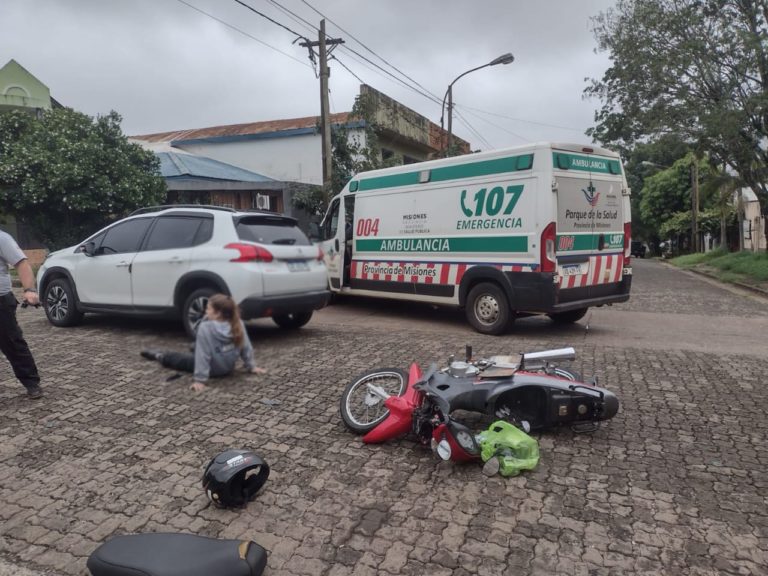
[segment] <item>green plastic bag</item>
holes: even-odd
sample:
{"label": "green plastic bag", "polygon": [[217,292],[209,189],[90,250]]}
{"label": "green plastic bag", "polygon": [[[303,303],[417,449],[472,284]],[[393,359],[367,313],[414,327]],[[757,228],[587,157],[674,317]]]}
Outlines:
{"label": "green plastic bag", "polygon": [[481,457],[485,465],[482,471],[489,476],[498,473],[505,477],[516,476],[523,470],[532,470],[537,466],[539,459],[539,448],[536,440],[506,421],[500,420],[495,422],[487,429],[476,436],[481,449]]}

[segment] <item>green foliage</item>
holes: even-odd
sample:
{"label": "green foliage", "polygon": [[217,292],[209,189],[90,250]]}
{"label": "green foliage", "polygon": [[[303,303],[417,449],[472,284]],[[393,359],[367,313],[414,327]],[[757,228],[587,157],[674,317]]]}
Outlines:
{"label": "green foliage", "polygon": [[159,176],[159,161],[153,153],[129,142],[120,129],[121,118],[115,111],[95,119],[68,108],[45,111],[40,119],[22,111],[0,112],[0,206],[30,227],[38,238],[53,249],[73,244],[113,219],[121,217],[138,207],[160,203],[166,197],[165,181]]}
{"label": "green foliage", "polygon": [[670,263],[684,268],[688,268],[703,265],[710,269],[716,270],[720,279],[728,281],[768,282],[768,253],[762,252],[757,253],[744,251],[733,253],[728,253],[723,250],[717,250],[704,254],[692,254],[672,259]]}
{"label": "green foliage", "polygon": [[690,254],[677,257],[670,260],[671,263],[682,268],[688,268],[709,262],[717,258],[719,258],[727,254],[726,250],[722,248],[717,249],[709,252]]}
{"label": "green foliage", "polygon": [[619,148],[627,155],[634,143],[663,134],[678,133],[687,141],[696,143],[699,150],[707,152],[717,164],[729,167],[757,192],[763,204],[768,204],[768,149],[764,145],[768,131],[768,124],[765,120],[768,107],[768,7],[765,0],[618,0],[616,6],[593,19],[593,29],[600,51],[609,52],[612,64],[600,80],[594,80],[584,93],[604,102],[589,133],[599,142]]}
{"label": "green foliage", "polygon": [[322,216],[325,210],[325,202],[322,187],[313,187],[292,193],[291,201],[292,205],[296,208],[302,209],[312,216]]}

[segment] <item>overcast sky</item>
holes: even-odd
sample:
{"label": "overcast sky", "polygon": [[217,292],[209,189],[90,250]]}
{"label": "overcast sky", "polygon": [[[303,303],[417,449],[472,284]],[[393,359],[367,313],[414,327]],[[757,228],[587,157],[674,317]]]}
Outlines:
{"label": "overcast sky", "polygon": [[[453,87],[456,110],[472,128],[454,114],[454,132],[471,142],[474,149],[495,149],[543,140],[589,143],[585,133],[600,102],[581,98],[588,77],[601,77],[609,64],[606,54],[596,54],[589,18],[614,5],[614,0],[244,0],[247,4],[313,41],[318,35],[301,18],[318,27],[321,13],[326,17],[327,33],[346,41],[332,53],[340,62],[331,61],[331,112],[350,111],[361,81],[341,66],[345,65],[363,81],[439,124],[441,106],[419,92],[430,93],[440,101],[455,76],[511,51],[515,63],[480,69],[460,79]],[[293,43],[296,36],[232,0],[0,0],[0,67],[12,57],[50,88],[52,96],[63,104],[91,115],[117,110],[123,117],[123,130],[128,135],[315,115],[319,114],[319,82],[307,57],[307,50]],[[379,56],[424,87],[407,88],[361,57],[399,76]],[[300,20],[280,9],[279,5],[296,14]]]}

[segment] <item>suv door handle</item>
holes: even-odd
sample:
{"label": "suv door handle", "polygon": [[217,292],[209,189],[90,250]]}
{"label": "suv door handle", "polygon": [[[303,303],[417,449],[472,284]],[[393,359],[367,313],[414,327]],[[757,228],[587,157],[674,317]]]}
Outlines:
{"label": "suv door handle", "polygon": [[130,263],[123,261],[116,265],[116,267],[126,267],[130,266]]}

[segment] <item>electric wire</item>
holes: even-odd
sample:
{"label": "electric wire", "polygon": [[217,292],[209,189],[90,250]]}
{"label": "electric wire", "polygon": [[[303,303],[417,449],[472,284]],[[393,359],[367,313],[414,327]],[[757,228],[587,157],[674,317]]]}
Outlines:
{"label": "electric wire", "polygon": [[302,0],[302,2],[319,15],[330,22],[340,30],[368,51],[394,70],[412,82],[437,101],[442,104],[442,100],[418,82],[379,55],[354,36],[331,19],[312,6],[307,0]]}
{"label": "electric wire", "polygon": [[269,48],[274,51],[279,53],[305,66],[310,66],[309,64],[275,47],[229,23],[221,19],[190,4],[184,0],[176,0],[181,3],[203,15],[210,18],[227,27]]}
{"label": "electric wire", "polygon": [[500,125],[467,110],[467,107],[462,105],[461,108],[465,109],[464,111],[469,114],[478,119],[489,124],[495,128],[502,131],[507,133],[519,139],[524,142],[530,142],[530,139],[522,136]]}
{"label": "electric wire", "polygon": [[486,139],[482,135],[478,130],[474,128],[464,116],[460,112],[454,111],[457,117],[476,137],[490,149],[496,148]]}
{"label": "electric wire", "polygon": [[583,133],[584,130],[572,127],[569,127],[551,124],[518,118],[496,113],[464,105],[460,106],[466,110],[471,110],[493,116],[530,124],[546,127],[555,128],[579,132]]}
{"label": "electric wire", "polygon": [[237,3],[255,13],[271,22],[276,25],[286,30],[298,38],[309,42],[310,40],[301,34],[298,33],[290,28],[261,12],[250,6],[241,0],[233,0]]}

